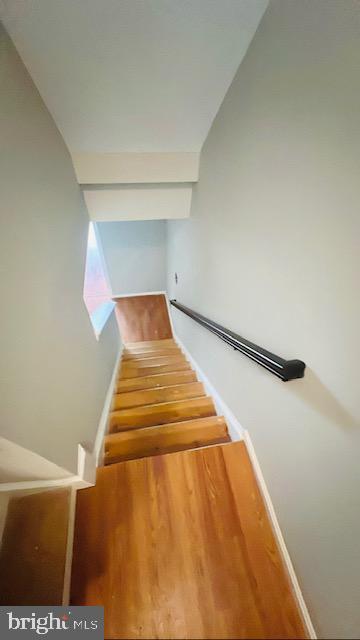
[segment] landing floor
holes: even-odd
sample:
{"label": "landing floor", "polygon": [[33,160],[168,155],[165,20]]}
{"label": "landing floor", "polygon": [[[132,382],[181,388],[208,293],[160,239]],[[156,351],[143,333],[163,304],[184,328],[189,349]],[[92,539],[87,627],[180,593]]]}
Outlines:
{"label": "landing floor", "polygon": [[32,493],[20,496],[13,495],[9,503],[0,553],[0,605],[6,606],[45,605],[61,605],[63,597],[63,585],[67,545],[68,523],[70,499],[70,489],[64,488]]}
{"label": "landing floor", "polygon": [[238,442],[224,445],[125,462],[98,469],[97,486],[78,492],[71,602],[75,605],[105,605],[105,637],[109,639],[136,638],[204,638],[302,638],[306,637],[280,557],[256,482],[244,443]]}
{"label": "landing floor", "polygon": [[166,300],[164,294],[157,294],[153,295],[132,296],[116,299],[116,315],[123,342],[133,342],[157,340],[172,338],[172,334]]}

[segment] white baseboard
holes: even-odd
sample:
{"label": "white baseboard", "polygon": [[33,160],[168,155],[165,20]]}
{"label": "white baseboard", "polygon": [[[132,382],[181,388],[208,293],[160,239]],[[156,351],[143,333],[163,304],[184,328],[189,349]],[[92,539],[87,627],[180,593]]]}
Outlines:
{"label": "white baseboard", "polygon": [[167,305],[169,318],[173,336],[175,340],[179,345],[196,372],[199,379],[204,385],[207,394],[212,396],[218,414],[224,416],[227,423],[230,436],[233,441],[243,440],[244,429],[243,428],[235,416],[221,397],[213,385],[183,343],[175,331],[172,318],[170,304],[167,292],[164,292]]}
{"label": "white baseboard", "polygon": [[305,627],[310,638],[316,640],[317,637],[304,599],[300,588],[292,562],[286,546],[270,495],[257,457],[255,451],[249,432],[244,430],[244,439],[250,459],[252,464],[259,488],[263,498],[278,546],[289,576],[294,595],[298,604],[303,620]]}
{"label": "white baseboard", "polygon": [[170,303],[168,293],[166,290],[164,293],[166,301],[169,319],[172,332],[174,339],[176,335],[173,322],[171,311]]}
{"label": "white baseboard", "polygon": [[244,436],[244,430],[243,428],[235,416],[223,400],[213,385],[195,360],[179,338],[175,333],[173,327],[172,327],[174,338],[179,345],[196,372],[199,379],[204,385],[207,394],[212,396],[218,414],[224,416],[227,423],[230,436],[233,441],[243,440]]}
{"label": "white baseboard", "polygon": [[78,469],[78,475],[87,483],[86,487],[94,484],[96,479],[96,468],[102,463],[103,453],[103,441],[107,426],[116,380],[118,370],[123,348],[122,343],[121,345],[115,363],[112,375],[105,399],[95,439],[94,446],[92,451],[87,450],[79,444]]}
{"label": "white baseboard", "polygon": [[112,376],[106,396],[95,440],[93,453],[95,460],[95,466],[97,467],[102,460],[103,454],[103,441],[107,426],[109,414],[113,397],[119,366],[122,354],[123,346],[121,343],[116,360]]}
{"label": "white baseboard", "polygon": [[72,487],[70,498],[69,513],[68,522],[67,541],[65,563],[64,573],[63,590],[62,605],[68,605],[70,601],[71,575],[73,552],[73,544],[75,525],[76,501],[76,494],[77,488]]}
{"label": "white baseboard", "polygon": [[90,484],[77,475],[71,475],[64,478],[58,478],[54,479],[21,481],[17,482],[1,483],[0,492],[26,491],[36,489],[41,489],[61,487],[74,486],[78,488],[85,488]]}
{"label": "white baseboard", "polygon": [[142,292],[134,293],[116,294],[112,294],[112,299],[115,299],[127,297],[135,297],[156,295],[160,295],[162,294],[166,296],[166,290],[162,290],[160,291]]}

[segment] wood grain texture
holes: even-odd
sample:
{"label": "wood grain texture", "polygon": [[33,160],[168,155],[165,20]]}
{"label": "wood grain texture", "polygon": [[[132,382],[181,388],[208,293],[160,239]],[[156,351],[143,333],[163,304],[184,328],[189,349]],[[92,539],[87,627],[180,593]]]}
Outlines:
{"label": "wood grain texture", "polygon": [[73,565],[71,601],[73,605],[105,605],[105,637],[109,639],[155,638],[184,639],[305,638],[306,634],[298,612],[243,441],[220,446],[140,459],[99,468],[96,487],[78,491]]}
{"label": "wood grain texture", "polygon": [[0,555],[0,605],[62,605],[62,599],[67,539],[70,493],[69,489],[57,489],[10,499]]}
{"label": "wood grain texture", "polygon": [[215,415],[216,413],[213,401],[211,397],[205,396],[199,398],[175,401],[138,407],[130,409],[120,410],[111,412],[109,418],[109,432],[112,433],[140,427],[145,427],[154,426],[171,422],[176,422]]}
{"label": "wood grain texture", "polygon": [[176,361],[169,364],[155,364],[139,367],[127,367],[121,366],[119,377],[120,379],[133,378],[152,375],[162,373],[166,373],[170,372],[188,370],[191,368],[189,364],[186,360],[182,359],[177,359]]}
{"label": "wood grain texture", "polygon": [[120,330],[121,335],[123,342],[135,342],[148,341],[172,338],[172,333],[165,296],[161,295],[137,296],[121,298],[116,299],[116,315]]}
{"label": "wood grain texture", "polygon": [[182,354],[178,355],[156,356],[138,359],[133,359],[122,361],[121,367],[121,371],[125,376],[125,372],[137,369],[142,369],[147,367],[160,365],[167,364],[175,364],[186,362],[186,357]]}
{"label": "wood grain texture", "polygon": [[168,348],[166,347],[172,348],[177,345],[173,337],[168,339],[155,340],[151,340],[132,342],[126,342],[125,346],[125,350],[128,351],[135,352],[139,350],[153,349],[164,348]]}
{"label": "wood grain texture", "polygon": [[226,423],[223,417],[215,416],[176,423],[172,423],[164,425],[111,434],[105,437],[105,450],[104,461],[106,465],[116,462],[188,449],[222,443],[230,441]]}
{"label": "wood grain texture", "polygon": [[139,378],[123,379],[118,380],[116,386],[116,393],[120,393],[128,391],[132,391],[142,389],[148,389],[158,387],[195,382],[197,380],[195,372],[190,369],[186,370],[152,375],[137,377]]}
{"label": "wood grain texture", "polygon": [[197,382],[192,383],[175,385],[166,387],[160,387],[153,389],[134,391],[125,393],[115,394],[113,398],[112,406],[112,410],[118,410],[140,406],[153,404],[199,397],[205,395],[203,383]]}
{"label": "wood grain texture", "polygon": [[130,351],[124,350],[122,354],[122,360],[123,362],[155,357],[166,356],[177,356],[175,355],[182,356],[183,354],[179,347],[174,346],[172,347],[169,346],[168,348],[162,348],[143,350]]}

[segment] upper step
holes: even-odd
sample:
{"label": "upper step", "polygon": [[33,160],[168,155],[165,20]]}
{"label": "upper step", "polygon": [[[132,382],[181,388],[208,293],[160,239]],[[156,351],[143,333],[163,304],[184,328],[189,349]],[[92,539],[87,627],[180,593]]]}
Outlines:
{"label": "upper step", "polygon": [[213,401],[211,397],[205,396],[199,398],[167,402],[111,412],[109,420],[109,433],[142,427],[153,426],[173,422],[178,422],[203,417],[214,416],[216,413]]}
{"label": "upper step", "polygon": [[159,340],[154,340],[134,342],[126,342],[124,346],[126,350],[135,348],[136,349],[144,347],[146,348],[151,347],[155,347],[155,348],[159,347],[163,348],[167,345],[172,346],[178,346],[174,339],[170,338]]}
{"label": "upper step", "polygon": [[137,359],[131,359],[122,361],[121,370],[125,370],[137,368],[139,369],[154,365],[168,364],[175,363],[182,361],[186,361],[185,357],[180,351],[180,354],[161,356],[156,356],[148,357]]}
{"label": "upper step", "polygon": [[132,378],[151,375],[155,374],[187,370],[191,369],[190,365],[185,359],[181,358],[176,358],[174,362],[163,364],[149,364],[139,367],[126,367],[123,365],[121,366],[119,378],[121,379]]}
{"label": "upper step", "polygon": [[205,395],[204,387],[201,382],[194,382],[192,383],[182,384],[128,392],[124,393],[115,394],[113,399],[112,410],[117,410],[152,404],[161,403],[178,400],[200,397]]}
{"label": "upper step", "polygon": [[119,393],[138,390],[182,384],[194,382],[197,380],[195,372],[190,369],[180,371],[175,371],[142,376],[137,378],[121,379],[117,381],[116,389],[116,393]]}
{"label": "upper step", "polygon": [[123,352],[122,357],[123,362],[131,360],[135,360],[155,357],[166,356],[175,356],[177,355],[182,356],[183,354],[179,347],[170,347],[165,348],[156,348],[142,349],[130,351],[127,350]]}
{"label": "upper step", "polygon": [[155,426],[110,434],[105,437],[105,446],[104,461],[106,465],[128,460],[178,451],[216,444],[224,443],[230,441],[224,417],[214,416],[186,421]]}

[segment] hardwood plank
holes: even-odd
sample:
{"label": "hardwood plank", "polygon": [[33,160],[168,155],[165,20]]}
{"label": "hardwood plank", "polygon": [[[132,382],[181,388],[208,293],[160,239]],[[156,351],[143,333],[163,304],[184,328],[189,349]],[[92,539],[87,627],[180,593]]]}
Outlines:
{"label": "hardwood plank", "polygon": [[125,347],[126,351],[132,351],[142,349],[171,348],[178,345],[172,337],[168,339],[155,340],[151,340],[132,342],[126,342]]}
{"label": "hardwood plank", "polygon": [[137,369],[141,369],[147,367],[155,365],[168,364],[175,364],[186,361],[185,355],[181,354],[179,355],[162,356],[158,356],[147,358],[143,358],[139,359],[122,361],[121,366],[121,370],[125,372],[129,370]]}
{"label": "hardwood plank", "polygon": [[114,394],[112,405],[112,410],[117,410],[152,404],[199,397],[205,395],[204,387],[202,383],[198,382],[183,384],[138,391],[133,391],[126,393]]}
{"label": "hardwood plank", "polygon": [[167,453],[209,445],[222,443],[230,441],[226,423],[223,417],[216,416],[212,417],[196,419],[178,423],[174,423],[106,435],[105,440],[105,448],[104,463],[109,464],[131,459]]}
{"label": "hardwood plank", "polygon": [[71,597],[72,605],[105,605],[105,637],[109,639],[138,638],[205,639],[306,638],[305,632],[243,442],[140,459],[99,468],[96,486],[78,492]]}
{"label": "hardwood plank", "polygon": [[200,398],[176,401],[150,405],[111,412],[109,419],[109,432],[112,433],[118,431],[163,424],[170,422],[177,422],[185,420],[216,415],[214,404],[211,397],[205,396]]}
{"label": "hardwood plank", "polygon": [[143,376],[138,378],[122,379],[118,380],[116,386],[116,392],[120,393],[142,389],[146,389],[194,382],[197,380],[195,372],[190,369],[186,370]]}
{"label": "hardwood plank", "polygon": [[172,333],[165,296],[162,294],[159,295],[139,296],[134,296],[116,299],[116,315],[120,330],[123,342],[133,342],[153,340],[168,339],[172,337]]}
{"label": "hardwood plank", "polygon": [[121,368],[120,373],[119,379],[134,378],[143,376],[147,376],[156,374],[190,370],[191,368],[189,364],[186,360],[177,360],[176,362],[169,364],[155,364],[146,366],[139,368],[126,368],[125,370]]}
{"label": "hardwood plank", "polygon": [[162,349],[160,348],[157,349],[145,350],[129,352],[125,350],[122,355],[122,362],[135,360],[148,358],[164,356],[177,356],[175,355],[183,356],[183,354],[179,347],[170,347]]}
{"label": "hardwood plank", "polygon": [[9,503],[0,555],[0,605],[62,605],[62,599],[67,540],[70,494],[70,489],[58,489],[17,497],[13,497]]}
{"label": "hardwood plank", "polygon": [[[291,634],[292,630],[297,629],[298,637],[306,638],[307,634],[302,626],[300,613],[295,603],[289,580],[280,555],[267,514],[266,508],[255,477],[251,462],[245,446],[230,449],[224,457],[225,473],[229,480],[237,511],[242,510],[242,528],[253,573],[259,587],[263,592],[264,603],[269,613],[269,623],[274,629],[279,624]],[[256,537],[258,533],[259,525],[263,527],[263,545],[257,544]],[[272,571],[264,572],[263,568],[271,562]],[[276,608],[273,604],[276,597]]]}

